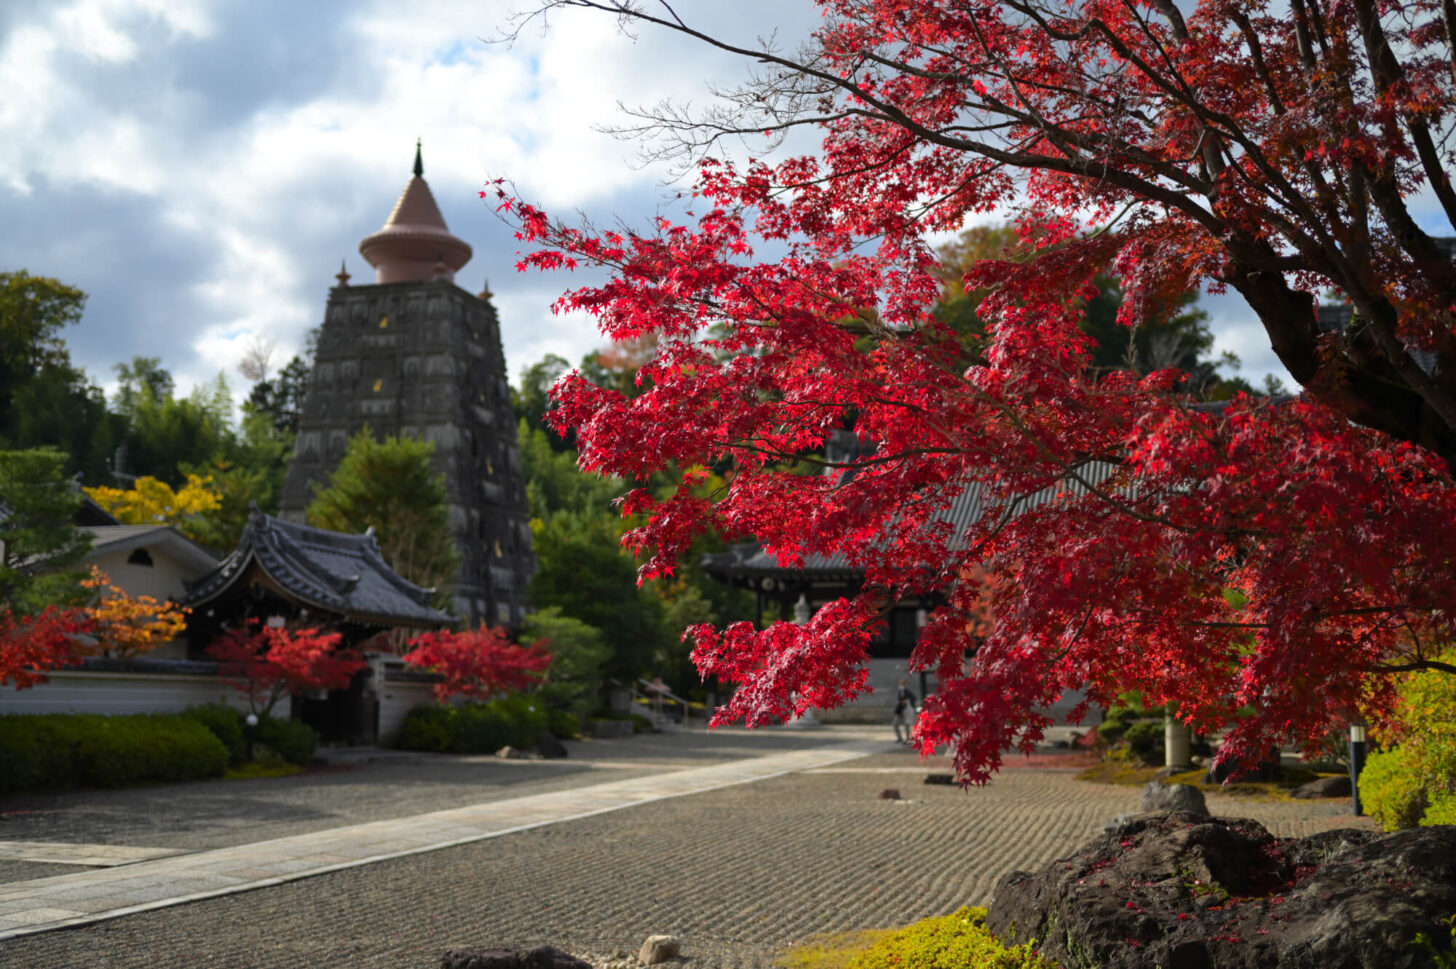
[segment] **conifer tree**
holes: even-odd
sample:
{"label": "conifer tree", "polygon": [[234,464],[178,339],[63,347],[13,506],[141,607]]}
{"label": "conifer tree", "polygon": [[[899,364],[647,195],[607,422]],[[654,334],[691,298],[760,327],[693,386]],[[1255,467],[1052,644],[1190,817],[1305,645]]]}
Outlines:
{"label": "conifer tree", "polygon": [[389,436],[377,442],[367,426],[350,439],[344,457],[324,488],[318,488],[305,514],[311,526],[342,532],[359,533],[373,526],[383,555],[390,566],[410,581],[427,588],[441,587],[455,580],[461,561],[452,539],[443,478],[431,465],[434,444],[405,436]]}

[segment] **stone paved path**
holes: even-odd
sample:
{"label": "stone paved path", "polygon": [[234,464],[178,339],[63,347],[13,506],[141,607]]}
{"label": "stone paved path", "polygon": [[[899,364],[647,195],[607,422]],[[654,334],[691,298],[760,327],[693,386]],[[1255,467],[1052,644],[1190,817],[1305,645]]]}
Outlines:
{"label": "stone paved path", "polygon": [[[1007,770],[987,787],[969,791],[921,784],[927,769],[912,753],[875,741],[872,756],[818,765],[801,760],[797,772],[545,825],[505,835],[92,924],[0,941],[0,968],[35,969],[70,967],[344,967],[410,969],[436,966],[446,946],[555,944],[590,953],[634,948],[647,933],[667,931],[684,937],[689,967],[765,967],[782,947],[820,932],[899,924],[987,900],[993,883],[1006,871],[1051,859],[1085,841],[1107,818],[1136,808],[1137,790],[1085,784],[1064,771]],[[1263,804],[1210,797],[1213,811],[1258,817],[1280,834],[1294,834],[1342,824],[1342,803]],[[793,748],[843,747],[844,735],[827,730]],[[876,796],[885,787],[898,787],[906,800],[889,802]],[[660,771],[639,781],[665,782],[673,774]]]}

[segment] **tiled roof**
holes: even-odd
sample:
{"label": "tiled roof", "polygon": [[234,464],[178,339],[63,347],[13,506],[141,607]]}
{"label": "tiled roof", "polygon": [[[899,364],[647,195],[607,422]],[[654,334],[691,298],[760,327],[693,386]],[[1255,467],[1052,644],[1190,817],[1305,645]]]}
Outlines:
{"label": "tiled roof", "polygon": [[384,561],[372,530],[359,536],[328,531],[277,519],[255,508],[237,548],[210,574],[190,584],[184,604],[195,607],[219,597],[255,562],[286,593],[305,606],[340,614],[352,620],[387,625],[426,627],[452,624],[452,617],[428,605],[435,594],[404,579]]}
{"label": "tiled roof", "polygon": [[[815,579],[840,581],[857,578],[861,572],[842,552],[831,555],[813,554],[805,556],[803,568],[786,567],[756,542],[734,545],[729,551],[704,555],[701,566],[711,575],[722,580],[770,577]],[[983,514],[988,484],[974,479],[958,490],[945,508],[933,516],[927,527],[940,528],[943,522],[950,526],[952,549],[964,548],[967,533]],[[1012,502],[1005,512],[1013,517],[1025,511],[1049,504],[1063,496],[1081,497],[1089,493],[1088,483],[1094,487],[1106,482],[1119,468],[1111,462],[1091,461],[1077,468],[1077,478],[1063,481]]]}

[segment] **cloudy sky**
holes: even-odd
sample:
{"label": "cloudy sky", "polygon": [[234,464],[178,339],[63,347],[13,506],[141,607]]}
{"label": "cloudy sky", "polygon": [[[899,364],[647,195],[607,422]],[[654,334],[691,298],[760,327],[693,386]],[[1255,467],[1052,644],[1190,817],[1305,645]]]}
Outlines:
{"label": "cloudy sky", "polygon": [[[66,335],[73,356],[100,384],[111,385],[113,365],[139,354],[160,357],[184,388],[225,370],[240,391],[235,365],[250,344],[271,341],[281,365],[317,323],[342,258],[357,282],[373,280],[357,242],[380,227],[409,176],[416,137],[423,139],[425,173],[451,230],[474,247],[475,256],[456,281],[473,292],[488,278],[500,315],[511,376],[550,351],[576,361],[600,341],[588,320],[554,317],[548,307],[569,280],[517,274],[515,241],[476,194],[488,178],[509,177],[526,197],[556,212],[639,225],[673,205],[665,171],[637,164],[637,148],[593,129],[623,121],[617,105],[708,100],[708,85],[740,79],[744,64],[660,33],[622,34],[611,19],[577,10],[555,15],[546,33],[530,25],[513,45],[489,42],[507,30],[519,0],[443,0],[426,4],[264,0],[4,0],[0,14],[0,267],[56,277],[90,293],[84,320]],[[790,42],[819,20],[809,0],[682,0],[677,9],[694,24],[747,45],[771,29]],[[1221,346],[1242,356],[1246,377],[1278,368],[1261,330],[1233,300],[1208,301]]]}

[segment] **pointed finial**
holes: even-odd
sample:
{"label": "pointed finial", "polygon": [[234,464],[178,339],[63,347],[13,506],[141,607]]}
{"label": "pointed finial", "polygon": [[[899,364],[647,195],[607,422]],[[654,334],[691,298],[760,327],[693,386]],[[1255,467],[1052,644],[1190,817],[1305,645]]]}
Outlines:
{"label": "pointed finial", "polygon": [[414,163],[413,172],[416,177],[423,177],[422,148],[422,139],[417,138],[417,146],[416,157]]}
{"label": "pointed finial", "polygon": [[348,285],[350,276],[347,272],[344,260],[342,258],[340,272],[335,275],[338,287],[344,287]]}
{"label": "pointed finial", "polygon": [[489,301],[493,295],[489,287],[488,280],[483,281],[483,288],[477,297],[482,301]]}

